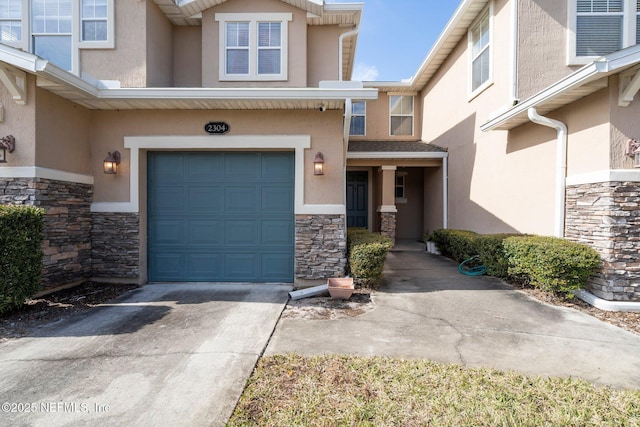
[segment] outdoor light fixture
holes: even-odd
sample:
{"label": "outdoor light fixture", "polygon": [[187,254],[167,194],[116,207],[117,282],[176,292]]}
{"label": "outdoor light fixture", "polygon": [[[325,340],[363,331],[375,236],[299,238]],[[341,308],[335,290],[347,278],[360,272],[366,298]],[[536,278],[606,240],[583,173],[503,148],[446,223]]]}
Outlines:
{"label": "outdoor light fixture", "polygon": [[117,165],[119,165],[121,161],[121,154],[117,151],[112,152],[108,152],[108,156],[104,159],[103,163],[104,173],[107,174],[117,174]]}
{"label": "outdoor light fixture", "polygon": [[636,168],[640,168],[640,141],[639,141],[635,139],[632,139],[628,141],[627,153],[626,154],[634,159],[634,167]]}
{"label": "outdoor light fixture", "polygon": [[324,158],[322,153],[318,152],[315,156],[314,163],[314,175],[324,175]]}
{"label": "outdoor light fixture", "polygon": [[11,135],[6,136],[0,139],[0,163],[7,163],[6,156],[6,152],[12,153],[15,149],[15,138]]}

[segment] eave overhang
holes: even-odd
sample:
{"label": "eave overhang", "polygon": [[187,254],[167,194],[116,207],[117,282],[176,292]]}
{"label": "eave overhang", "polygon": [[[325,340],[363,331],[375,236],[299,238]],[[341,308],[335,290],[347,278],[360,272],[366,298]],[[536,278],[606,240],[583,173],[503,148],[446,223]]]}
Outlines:
{"label": "eave overhang", "polygon": [[608,77],[633,67],[640,63],[640,44],[603,57],[585,66],[548,87],[535,95],[505,111],[496,114],[479,127],[482,131],[497,130],[509,130],[529,122],[528,113],[529,108],[535,107],[539,114],[543,115],[574,102],[608,86]]}
{"label": "eave overhang", "polygon": [[36,76],[37,86],[90,110],[175,109],[276,110],[316,110],[322,105],[328,110],[337,109],[342,110],[346,99],[350,98],[356,101],[376,100],[379,92],[375,89],[349,86],[336,82],[334,86],[329,82],[320,88],[129,88],[114,88],[104,87],[98,82],[89,82],[54,65],[34,55],[5,46],[0,45],[0,62],[14,68]]}

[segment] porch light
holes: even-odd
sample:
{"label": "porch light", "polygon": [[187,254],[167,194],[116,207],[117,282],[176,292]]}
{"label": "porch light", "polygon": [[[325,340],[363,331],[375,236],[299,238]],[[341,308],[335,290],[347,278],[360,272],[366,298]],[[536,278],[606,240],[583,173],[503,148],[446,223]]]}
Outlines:
{"label": "porch light", "polygon": [[6,136],[0,139],[0,163],[7,163],[6,156],[6,152],[12,153],[15,149],[15,138],[11,135]]}
{"label": "porch light", "polygon": [[117,174],[117,165],[119,165],[121,161],[121,154],[117,151],[112,152],[108,152],[108,156],[104,159],[103,163],[104,173],[107,174]]}
{"label": "porch light", "polygon": [[314,175],[324,175],[324,158],[322,153],[318,152],[315,156],[314,163]]}
{"label": "porch light", "polygon": [[640,141],[639,141],[635,139],[632,139],[628,141],[627,153],[625,153],[634,159],[634,168],[640,168]]}

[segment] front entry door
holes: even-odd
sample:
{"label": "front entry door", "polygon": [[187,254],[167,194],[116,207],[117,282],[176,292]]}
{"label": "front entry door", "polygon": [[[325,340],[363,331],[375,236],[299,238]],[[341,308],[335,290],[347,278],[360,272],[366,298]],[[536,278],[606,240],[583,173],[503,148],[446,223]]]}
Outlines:
{"label": "front entry door", "polygon": [[359,227],[368,228],[368,172],[364,171],[347,171],[347,227]]}

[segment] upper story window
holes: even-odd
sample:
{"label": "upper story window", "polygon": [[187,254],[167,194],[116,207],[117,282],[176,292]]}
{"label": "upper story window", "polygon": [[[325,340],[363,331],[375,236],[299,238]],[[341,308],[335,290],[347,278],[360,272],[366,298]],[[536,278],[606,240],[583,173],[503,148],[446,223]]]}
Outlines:
{"label": "upper story window", "polygon": [[350,136],[365,136],[366,132],[366,102],[353,102],[352,105],[352,112],[350,130]]}
{"label": "upper story window", "polygon": [[22,40],[22,0],[0,0],[0,41],[5,42],[18,42]]}
{"label": "upper story window", "polygon": [[414,97],[405,95],[390,95],[390,135],[395,136],[413,136],[414,101]]}
{"label": "upper story window", "polygon": [[488,7],[482,14],[471,28],[468,35],[471,67],[470,74],[471,76],[469,89],[472,96],[483,90],[491,84],[491,7]]}
{"label": "upper story window", "polygon": [[292,14],[287,13],[281,14],[266,13],[262,14],[226,13],[215,14],[215,19],[219,22],[220,46],[220,81],[263,80],[286,80],[288,65],[287,51],[288,31],[288,22],[292,20]]}
{"label": "upper story window", "polygon": [[640,41],[640,23],[638,18],[640,10],[640,1],[636,0],[569,0],[569,25],[568,60],[569,64],[584,64],[592,61],[599,57],[636,44]]}
{"label": "upper story window", "polygon": [[114,19],[114,0],[0,0],[0,42],[35,54],[50,61],[65,70],[79,74],[79,49],[115,48]]}

